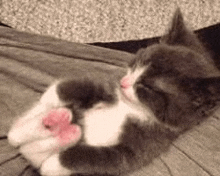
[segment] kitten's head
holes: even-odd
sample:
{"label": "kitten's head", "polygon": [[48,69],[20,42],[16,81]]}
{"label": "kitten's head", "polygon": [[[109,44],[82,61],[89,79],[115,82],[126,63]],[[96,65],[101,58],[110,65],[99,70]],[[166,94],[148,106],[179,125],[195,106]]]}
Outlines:
{"label": "kitten's head", "polygon": [[138,102],[150,108],[159,121],[175,127],[187,128],[199,122],[206,116],[210,109],[214,107],[220,98],[220,73],[213,63],[212,60],[199,41],[194,33],[188,30],[184,23],[182,15],[179,9],[176,12],[172,21],[171,27],[166,35],[162,37],[160,43],[152,45],[145,49],[141,49],[136,55],[129,65],[129,72],[121,81],[122,93],[132,102]]}

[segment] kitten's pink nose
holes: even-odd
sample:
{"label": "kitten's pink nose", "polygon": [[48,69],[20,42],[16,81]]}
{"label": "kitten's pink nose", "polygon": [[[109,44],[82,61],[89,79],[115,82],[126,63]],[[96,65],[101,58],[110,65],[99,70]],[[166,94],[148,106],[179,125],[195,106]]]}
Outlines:
{"label": "kitten's pink nose", "polygon": [[125,88],[125,89],[131,86],[131,79],[127,76],[126,76],[122,78],[120,82],[120,84],[121,88]]}

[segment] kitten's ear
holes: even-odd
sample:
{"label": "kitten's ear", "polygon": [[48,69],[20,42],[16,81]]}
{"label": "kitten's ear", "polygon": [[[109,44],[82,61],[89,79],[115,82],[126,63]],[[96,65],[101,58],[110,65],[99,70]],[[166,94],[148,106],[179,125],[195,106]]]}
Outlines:
{"label": "kitten's ear", "polygon": [[179,8],[178,8],[174,14],[174,16],[172,20],[171,26],[167,34],[161,38],[161,43],[164,43],[172,45],[181,45],[186,46],[191,48],[195,48],[196,50],[200,49],[199,50],[203,49],[200,47],[202,47],[199,41],[196,36],[192,31],[188,30],[184,22],[184,20],[181,12]]}

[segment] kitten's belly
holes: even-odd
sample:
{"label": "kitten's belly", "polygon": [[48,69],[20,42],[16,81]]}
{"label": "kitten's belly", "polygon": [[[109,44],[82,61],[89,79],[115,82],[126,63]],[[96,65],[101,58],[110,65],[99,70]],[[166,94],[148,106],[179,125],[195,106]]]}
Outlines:
{"label": "kitten's belly", "polygon": [[101,108],[95,108],[91,109],[85,113],[84,124],[84,134],[85,142],[90,145],[95,146],[107,146],[114,145],[118,143],[119,137],[122,132],[122,127],[125,122],[130,109],[126,104],[122,102],[118,102],[118,104],[113,106],[105,106]]}

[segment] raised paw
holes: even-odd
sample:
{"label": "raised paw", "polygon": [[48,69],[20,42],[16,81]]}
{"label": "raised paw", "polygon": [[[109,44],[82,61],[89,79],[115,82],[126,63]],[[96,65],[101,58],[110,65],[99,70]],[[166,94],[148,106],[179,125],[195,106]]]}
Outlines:
{"label": "raised paw", "polygon": [[70,171],[62,167],[59,162],[58,157],[59,152],[71,146],[74,146],[81,138],[81,134],[82,134],[80,126],[76,124],[71,124],[72,120],[72,112],[64,106],[67,104],[60,100],[59,96],[57,92],[57,84],[54,84],[45,92],[40,100],[33,108],[28,111],[22,116],[15,121],[10,130],[8,134],[8,140],[11,145],[18,147],[21,154],[36,168],[41,168],[43,175],[60,176],[65,176],[69,175]]}
{"label": "raised paw", "polygon": [[61,100],[60,100],[56,90],[57,88],[57,84],[54,84],[44,93],[39,102],[28,111],[24,113],[21,117],[17,118],[16,120],[11,127],[11,128],[8,134],[8,140],[10,144],[16,147],[17,147],[32,140],[32,141],[39,138],[44,138],[50,135],[51,133],[47,131],[49,130],[44,130],[44,128],[42,124],[42,117],[46,115],[51,109],[58,108],[65,105],[64,104]]}
{"label": "raised paw", "polygon": [[66,108],[60,108],[56,109],[52,109],[43,119],[43,124],[50,132],[51,130],[52,135],[58,139],[60,146],[64,146],[69,144],[78,142],[78,141],[81,137],[81,129],[78,125],[74,124],[71,124],[72,116],[72,115],[71,111]]}

